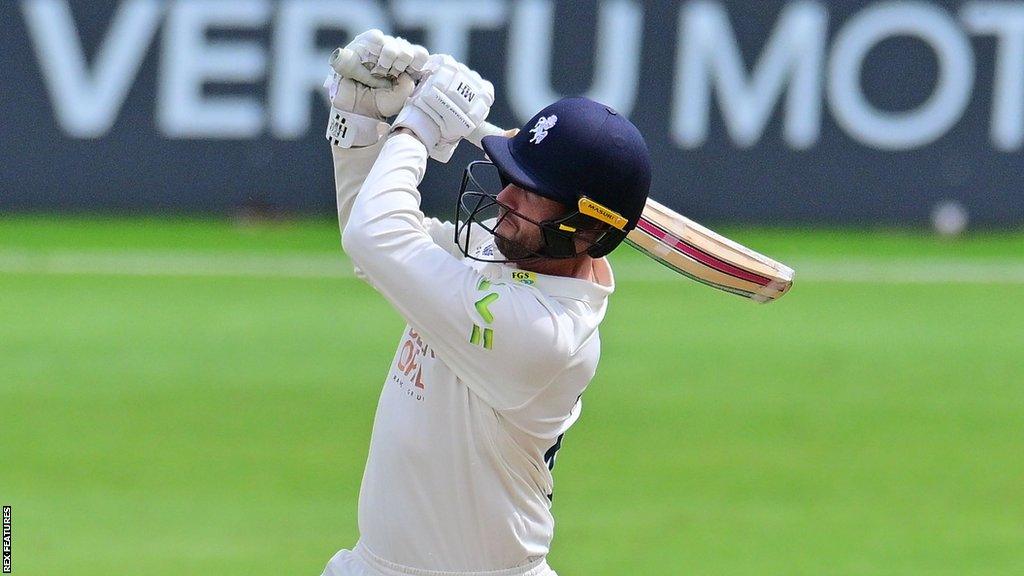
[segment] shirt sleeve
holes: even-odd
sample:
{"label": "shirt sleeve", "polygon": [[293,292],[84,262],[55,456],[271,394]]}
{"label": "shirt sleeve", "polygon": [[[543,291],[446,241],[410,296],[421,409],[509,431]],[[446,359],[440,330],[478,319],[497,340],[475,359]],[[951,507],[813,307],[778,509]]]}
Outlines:
{"label": "shirt sleeve", "polygon": [[399,134],[389,138],[355,199],[343,238],[345,250],[374,286],[434,348],[452,371],[486,402],[498,410],[517,408],[538,395],[568,365],[572,331],[571,320],[554,304],[530,286],[492,282],[434,242],[420,208],[420,196],[417,187],[425,171],[427,156],[425,147],[411,135]]}
{"label": "shirt sleeve", "polygon": [[424,218],[425,227],[435,244],[441,247],[447,252],[457,257],[461,254],[455,240],[455,225],[450,222],[445,222],[435,218]]}
{"label": "shirt sleeve", "polygon": [[344,230],[347,224],[355,198],[381,151],[385,141],[383,138],[378,144],[361,148],[354,148],[344,149],[337,146],[330,145],[334,170],[336,193],[336,199],[340,229]]}
{"label": "shirt sleeve", "polygon": [[[382,139],[378,144],[361,148],[344,149],[336,146],[331,146],[335,180],[337,209],[340,230],[345,230],[355,198],[380,153],[386,139]],[[424,226],[435,243],[454,256],[459,256],[461,252],[455,240],[455,224],[434,218],[424,218]]]}

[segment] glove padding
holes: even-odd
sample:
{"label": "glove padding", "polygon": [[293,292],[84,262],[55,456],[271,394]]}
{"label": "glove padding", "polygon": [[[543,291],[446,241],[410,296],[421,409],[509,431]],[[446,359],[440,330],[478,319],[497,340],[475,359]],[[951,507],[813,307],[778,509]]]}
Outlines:
{"label": "glove padding", "polygon": [[332,72],[325,83],[332,108],[353,113],[382,121],[397,114],[414,91],[415,83],[409,75],[403,73],[393,80],[389,79],[384,82],[382,87],[371,87],[356,80]]}
{"label": "glove padding", "polygon": [[414,82],[408,74],[402,74],[394,80],[388,80],[383,88],[372,88],[354,80],[332,72],[324,83],[331,101],[331,109],[326,133],[326,137],[333,145],[345,148],[370,146],[376,143],[391,130],[385,119],[397,113],[414,90]]}
{"label": "glove padding", "polygon": [[493,85],[478,74],[448,55],[431,55],[423,69],[423,76],[409,100],[401,110],[393,126],[411,129],[425,145],[431,158],[444,163],[451,159],[457,144],[485,120],[494,101]]}
{"label": "glove padding", "polygon": [[368,69],[373,76],[381,77],[396,78],[403,73],[407,73],[415,80],[419,79],[429,56],[428,51],[423,46],[412,44],[403,38],[390,36],[376,29],[371,29],[356,36],[347,47],[358,55],[362,64]]}
{"label": "glove padding", "polygon": [[368,146],[376,143],[390,130],[384,120],[398,113],[414,89],[413,73],[419,78],[428,57],[426,49],[400,38],[385,35],[379,30],[374,29],[358,34],[344,49],[338,49],[332,54],[330,62],[333,70],[324,83],[331,104],[331,108],[326,137],[333,144],[343,148]]}

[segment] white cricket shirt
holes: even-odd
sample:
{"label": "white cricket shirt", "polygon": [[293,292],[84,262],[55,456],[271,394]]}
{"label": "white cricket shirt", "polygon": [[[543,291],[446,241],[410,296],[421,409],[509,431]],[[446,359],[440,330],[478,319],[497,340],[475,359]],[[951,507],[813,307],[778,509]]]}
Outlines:
{"label": "white cricket shirt", "polygon": [[[454,225],[423,217],[417,187],[425,171],[428,153],[419,141],[408,135],[393,135],[380,145],[358,150],[333,149],[344,248],[363,275],[408,321],[379,399],[359,502],[359,542],[357,547],[401,574],[431,571],[469,573],[502,570],[529,565],[546,556],[553,534],[551,466],[562,436],[580,415],[580,396],[595,373],[600,349],[598,331],[614,281],[606,259],[595,261],[598,282],[524,272],[510,266],[464,259],[454,243]],[[479,253],[496,250],[489,235],[473,239],[472,248]]]}

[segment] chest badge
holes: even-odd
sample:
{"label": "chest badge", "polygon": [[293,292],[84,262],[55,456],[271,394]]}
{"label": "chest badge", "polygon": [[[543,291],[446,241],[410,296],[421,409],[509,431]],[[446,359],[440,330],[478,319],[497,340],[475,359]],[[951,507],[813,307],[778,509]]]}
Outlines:
{"label": "chest badge", "polygon": [[518,270],[511,272],[511,279],[516,282],[526,285],[534,285],[537,281],[537,277],[536,273],[528,271]]}

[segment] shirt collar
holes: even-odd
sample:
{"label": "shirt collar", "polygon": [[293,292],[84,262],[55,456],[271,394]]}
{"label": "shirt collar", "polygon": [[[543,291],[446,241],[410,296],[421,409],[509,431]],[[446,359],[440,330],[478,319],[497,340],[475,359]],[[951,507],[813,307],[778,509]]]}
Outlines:
{"label": "shirt collar", "polygon": [[[543,293],[551,296],[581,300],[594,305],[601,305],[615,290],[615,279],[610,263],[606,257],[594,259],[594,270],[597,281],[592,281],[578,278],[549,275],[526,271],[518,269],[514,263],[486,263],[481,266],[477,264],[477,269],[492,281],[514,283],[535,287]],[[488,255],[503,258],[492,239],[476,248],[477,255]]]}
{"label": "shirt collar", "polygon": [[493,280],[513,284],[517,283],[537,288],[541,292],[550,296],[580,300],[596,305],[602,303],[615,289],[614,275],[607,258],[594,259],[596,281],[570,277],[556,276],[521,270],[509,264],[487,264],[482,272]]}

